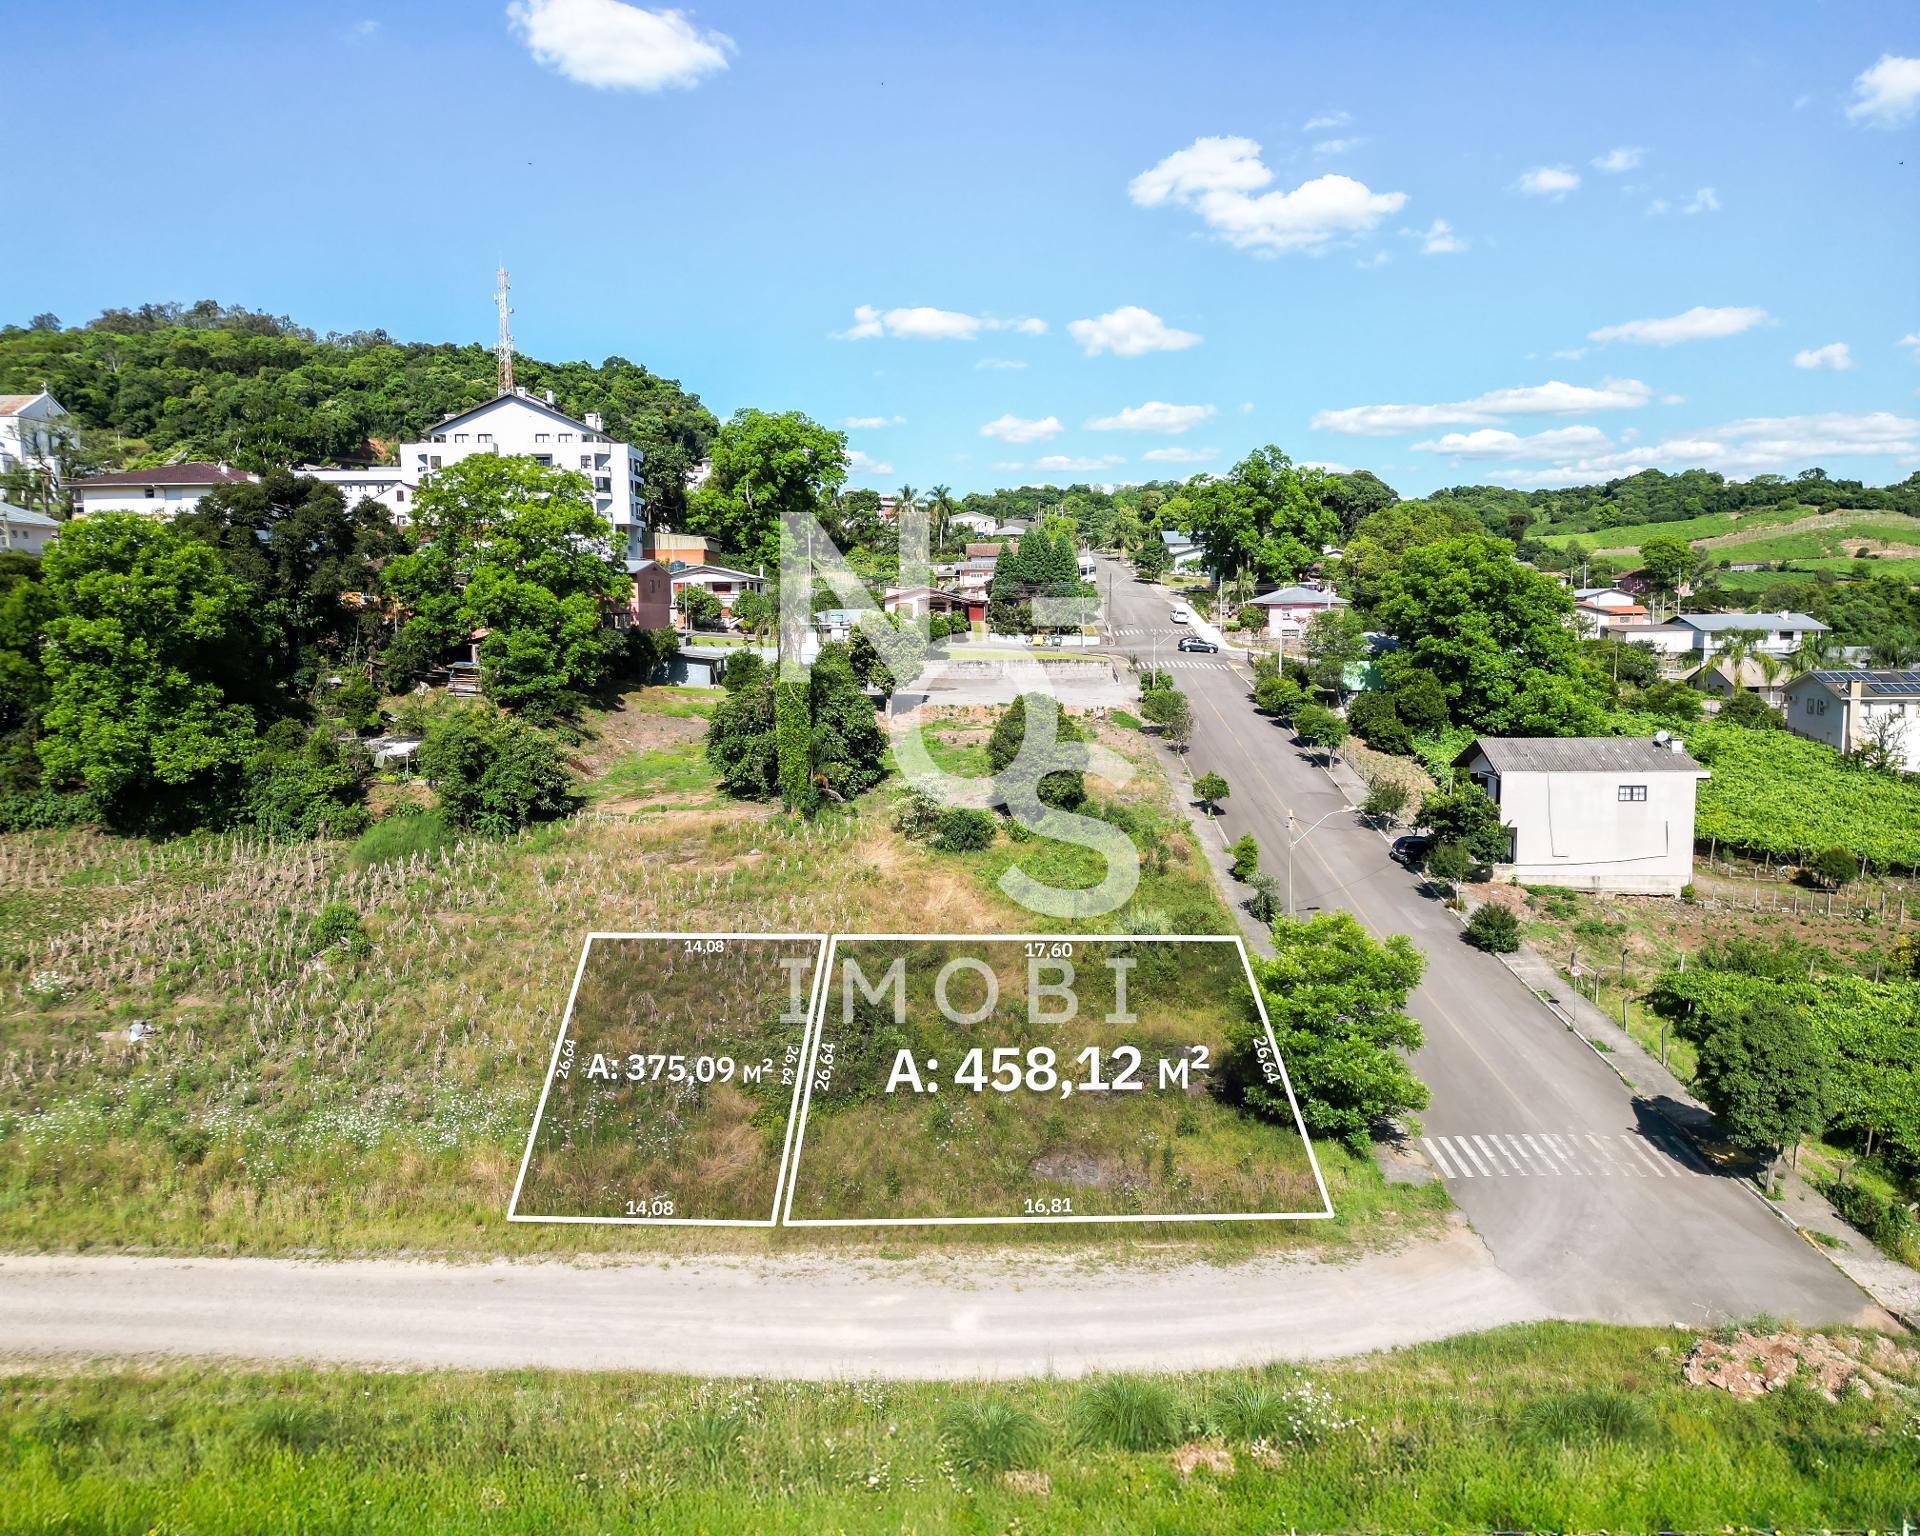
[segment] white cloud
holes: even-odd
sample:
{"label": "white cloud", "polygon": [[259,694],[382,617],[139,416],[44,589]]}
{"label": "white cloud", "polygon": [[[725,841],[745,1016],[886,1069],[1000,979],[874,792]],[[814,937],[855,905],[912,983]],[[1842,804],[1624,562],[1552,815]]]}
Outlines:
{"label": "white cloud", "polygon": [[975,370],[1014,370],[1027,368],[1029,364],[1025,361],[999,358],[982,358],[974,364]]}
{"label": "white cloud", "polygon": [[1716,307],[1696,306],[1675,316],[1634,320],[1600,328],[1589,333],[1589,339],[1598,342],[1624,341],[1663,346],[1689,341],[1720,338],[1735,335],[1767,322],[1771,318],[1765,309],[1756,307]]}
{"label": "white cloud", "polygon": [[1671,203],[1665,198],[1655,198],[1648,203],[1646,213],[1653,216],[1663,215],[1671,211]]}
{"label": "white cloud", "polygon": [[1585,347],[1576,347],[1555,350],[1552,354],[1555,359],[1576,360],[1583,358],[1590,349]]}
{"label": "white cloud", "polygon": [[1063,455],[1045,455],[1033,461],[1030,468],[1040,471],[1059,472],[1086,472],[1110,467],[1126,462],[1123,455],[1107,455],[1096,458],[1078,457]]}
{"label": "white cloud", "polygon": [[1216,409],[1212,404],[1176,405],[1158,401],[1149,401],[1139,406],[1125,408],[1115,415],[1090,419],[1086,424],[1088,429],[1099,431],[1128,431],[1175,435],[1183,433],[1212,417]]}
{"label": "white cloud", "polygon": [[1698,214],[1704,212],[1718,212],[1722,205],[1715,189],[1709,186],[1700,188],[1682,210],[1687,214]]}
{"label": "white cloud", "polygon": [[1890,128],[1901,125],[1920,115],[1920,58],[1883,54],[1877,62],[1858,76],[1853,83],[1854,101],[1846,108],[1849,120]]}
{"label": "white cloud", "polygon": [[1095,319],[1082,319],[1069,322],[1068,332],[1090,357],[1106,352],[1122,357],[1140,356],[1150,352],[1183,350],[1199,344],[1203,338],[1198,334],[1170,327],[1158,316],[1140,306],[1121,306]]}
{"label": "white cloud", "polygon": [[1596,169],[1607,174],[1622,174],[1641,166],[1646,154],[1645,149],[1637,146],[1618,146],[1594,158],[1590,163]]}
{"label": "white cloud", "polygon": [[1518,190],[1529,195],[1559,199],[1580,186],[1581,179],[1578,173],[1565,166],[1533,167],[1522,174],[1516,184]]}
{"label": "white cloud", "polygon": [[859,340],[888,336],[901,339],[973,341],[984,331],[1005,331],[1032,335],[1045,334],[1047,324],[1038,318],[999,319],[925,306],[899,307],[883,311],[872,305],[860,305],[854,311],[854,324],[845,331],[833,333],[834,339]]}
{"label": "white cloud", "polygon": [[1630,475],[1646,468],[1704,468],[1735,476],[1797,471],[1836,458],[1888,456],[1903,459],[1920,454],[1920,419],[1882,412],[1863,414],[1832,413],[1792,417],[1745,418],[1691,434],[1673,436],[1650,445],[1635,445],[1554,463],[1486,471],[1491,480],[1526,485],[1586,483]]}
{"label": "white cloud", "polygon": [[1347,153],[1364,145],[1368,141],[1363,137],[1352,136],[1332,138],[1315,142],[1312,147],[1313,153],[1324,156],[1335,156]]}
{"label": "white cloud", "polygon": [[1167,446],[1149,450],[1142,456],[1145,461],[1157,463],[1180,464],[1198,464],[1217,458],[1220,451],[1216,448],[1205,449],[1175,446]]}
{"label": "white cloud", "polygon": [[1354,473],[1353,467],[1336,461],[1318,460],[1301,460],[1298,467],[1316,469],[1328,474],[1346,475]]}
{"label": "white cloud", "polygon": [[1795,368],[1814,370],[1846,371],[1854,367],[1849,345],[1844,342],[1837,342],[1818,347],[1800,350],[1792,357]]}
{"label": "white cloud", "polygon": [[1389,264],[1392,258],[1386,250],[1375,250],[1367,255],[1355,259],[1355,267],[1360,270],[1374,270]]}
{"label": "white cloud", "polygon": [[1311,132],[1342,127],[1352,122],[1352,115],[1344,110],[1334,110],[1314,115],[1303,124],[1303,131]]}
{"label": "white cloud", "polygon": [[1611,448],[1611,441],[1601,429],[1581,424],[1523,436],[1504,429],[1482,428],[1467,432],[1454,432],[1411,445],[1415,451],[1436,452],[1457,459],[1484,461],[1508,461],[1531,460],[1554,462],[1577,459]]}
{"label": "white cloud", "polygon": [[886,477],[894,474],[894,468],[891,464],[877,461],[862,450],[850,449],[846,455],[848,471],[851,475],[866,477]]}
{"label": "white cloud", "polygon": [[1046,441],[1059,434],[1063,429],[1059,420],[1053,416],[1035,419],[1022,418],[1007,412],[979,429],[981,436],[1016,444],[1024,444]]}
{"label": "white cloud", "polygon": [[1913,350],[1916,359],[1920,359],[1920,331],[1910,332],[1903,336],[1897,345],[1908,348]]}
{"label": "white cloud", "polygon": [[382,22],[377,19],[361,19],[351,24],[347,34],[349,40],[363,40],[377,35],[382,30]]}
{"label": "white cloud", "polygon": [[726,34],[698,29],[681,10],[652,10],[612,0],[515,0],[506,8],[511,26],[537,62],[583,85],[653,91],[671,87],[690,88],[709,75],[726,69],[735,44]]}
{"label": "white cloud", "polygon": [[1457,234],[1447,220],[1436,218],[1426,230],[1406,232],[1422,241],[1423,254],[1442,254],[1462,252],[1468,248],[1468,241]]}
{"label": "white cloud", "polygon": [[1321,247],[1338,238],[1366,232],[1405,205],[1406,193],[1375,193],[1354,178],[1332,174],[1316,177],[1289,191],[1259,191],[1273,180],[1273,173],[1260,158],[1260,144],[1245,137],[1203,137],[1135,177],[1128,187],[1134,204],[1153,208],[1169,202],[1194,210],[1217,236],[1235,247],[1268,254]]}
{"label": "white cloud", "polygon": [[886,416],[846,417],[839,422],[840,426],[847,429],[864,430],[877,429],[904,423],[906,419],[901,415]]}
{"label": "white cloud", "polygon": [[1490,391],[1466,401],[1435,404],[1382,404],[1316,412],[1311,421],[1313,428],[1363,436],[1389,436],[1443,426],[1491,424],[1511,415],[1567,414],[1642,407],[1651,400],[1651,391],[1638,379],[1606,379],[1598,387],[1570,385],[1556,380],[1540,385]]}

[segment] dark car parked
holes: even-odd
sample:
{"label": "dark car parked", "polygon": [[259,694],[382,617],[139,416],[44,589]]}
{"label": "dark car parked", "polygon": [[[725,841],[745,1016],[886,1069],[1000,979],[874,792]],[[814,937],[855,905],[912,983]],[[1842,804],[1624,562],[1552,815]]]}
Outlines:
{"label": "dark car parked", "polygon": [[1410,868],[1418,868],[1424,860],[1431,848],[1434,839],[1421,833],[1397,837],[1391,845],[1390,858]]}
{"label": "dark car parked", "polygon": [[1177,650],[1184,652],[1192,652],[1217,653],[1220,649],[1217,644],[1195,635],[1185,635],[1178,641]]}

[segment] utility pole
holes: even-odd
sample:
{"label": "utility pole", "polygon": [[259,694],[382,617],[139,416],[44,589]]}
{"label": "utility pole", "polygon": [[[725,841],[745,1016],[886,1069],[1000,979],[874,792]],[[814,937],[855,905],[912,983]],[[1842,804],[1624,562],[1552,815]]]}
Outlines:
{"label": "utility pole", "polygon": [[502,396],[512,395],[514,389],[513,376],[513,352],[509,320],[513,312],[508,303],[509,286],[507,269],[502,265],[497,270],[497,283],[495,297],[498,314],[498,337],[496,345],[497,379],[497,395]]}

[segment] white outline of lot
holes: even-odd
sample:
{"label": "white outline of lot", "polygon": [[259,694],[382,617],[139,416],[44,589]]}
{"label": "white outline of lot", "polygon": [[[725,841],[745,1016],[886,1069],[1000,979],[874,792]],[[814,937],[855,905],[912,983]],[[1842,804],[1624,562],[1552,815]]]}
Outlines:
{"label": "white outline of lot", "polygon": [[[662,1226],[772,1227],[778,1224],[793,1158],[797,1112],[804,1087],[814,1018],[825,973],[831,935],[816,933],[658,932],[594,932],[585,937],[507,1212],[508,1222],[555,1224]],[[807,1013],[801,1029],[800,1061],[789,1109],[769,1219],[571,1215],[535,1215],[519,1213],[519,1202],[561,1054],[570,1029],[589,954],[595,941],[636,939],[669,941],[710,940],[815,944],[814,975],[809,991]]]}
{"label": "white outline of lot", "polygon": [[[860,934],[833,934],[827,949],[805,1051],[797,1127],[793,1127],[790,1164],[784,1179],[786,1194],[779,1224],[790,1227],[1004,1225],[1301,1220],[1331,1219],[1335,1214],[1254,974],[1244,940],[1239,935],[1009,934]],[[1266,1038],[1323,1203],[1322,1210],[1297,1212],[959,1216],[794,1218],[791,1209],[803,1157],[805,1129],[811,1102],[815,1063],[823,1033],[828,991],[838,949],[843,940],[851,942],[1060,943],[1230,943],[1236,947]]]}

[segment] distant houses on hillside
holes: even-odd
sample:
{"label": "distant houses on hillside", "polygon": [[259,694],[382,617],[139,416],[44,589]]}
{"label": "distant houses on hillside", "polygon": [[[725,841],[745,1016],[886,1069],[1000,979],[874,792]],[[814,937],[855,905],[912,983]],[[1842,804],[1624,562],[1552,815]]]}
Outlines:
{"label": "distant houses on hillside", "polygon": [[1920,772],[1920,668],[1901,669],[1821,669],[1800,674],[1784,687],[1786,725],[1796,734],[1829,744],[1844,754],[1852,754],[1869,745],[1885,745],[1894,764],[1907,772]]}

